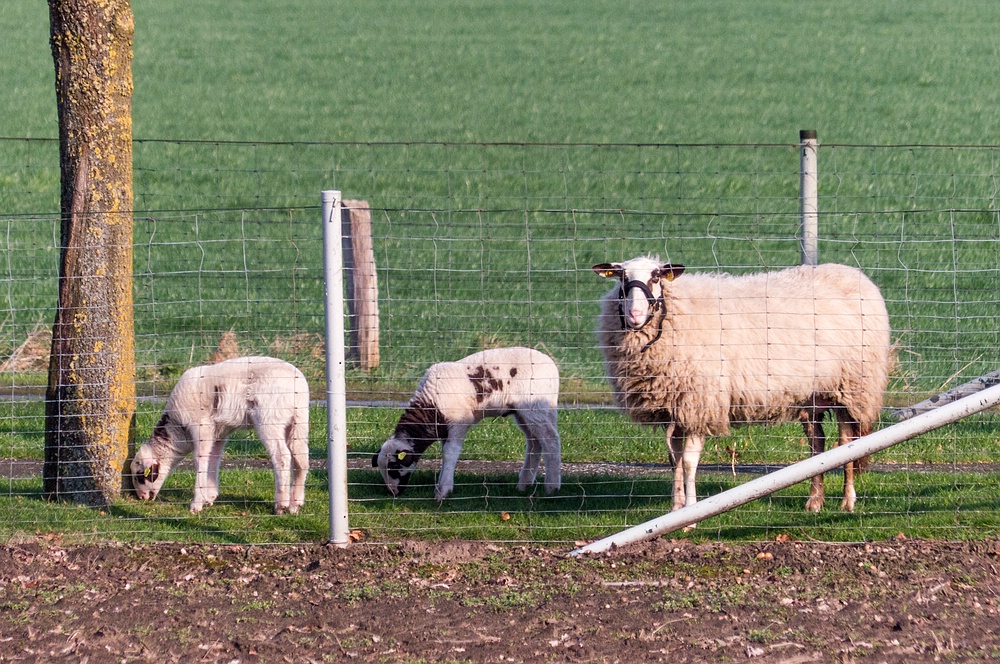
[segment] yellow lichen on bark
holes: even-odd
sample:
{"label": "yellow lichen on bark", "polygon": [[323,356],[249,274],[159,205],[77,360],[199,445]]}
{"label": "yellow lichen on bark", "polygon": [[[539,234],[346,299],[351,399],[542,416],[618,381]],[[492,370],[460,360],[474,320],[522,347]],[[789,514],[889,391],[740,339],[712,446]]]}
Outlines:
{"label": "yellow lichen on bark", "polygon": [[53,331],[46,416],[45,494],[91,503],[108,503],[121,493],[121,472],[134,437],[134,338],[132,312],[132,256],[131,67],[134,24],[129,0],[49,0],[52,48],[56,77],[56,95],[59,108],[62,185],[62,246],[59,286],[59,305]]}

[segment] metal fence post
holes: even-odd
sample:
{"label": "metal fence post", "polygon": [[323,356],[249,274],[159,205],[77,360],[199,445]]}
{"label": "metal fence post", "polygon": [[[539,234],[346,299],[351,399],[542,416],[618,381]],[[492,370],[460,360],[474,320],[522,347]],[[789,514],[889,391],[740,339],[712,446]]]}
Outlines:
{"label": "metal fence post", "polygon": [[817,153],[818,143],[816,130],[800,130],[800,137],[801,242],[802,250],[802,263],[806,265],[816,265],[818,261],[818,176]]}
{"label": "metal fence post", "polygon": [[344,286],[341,220],[341,191],[323,190],[322,195],[326,352],[327,446],[327,453],[330,521],[330,542],[345,547],[349,542],[347,478],[346,393],[346,376],[344,314]]}

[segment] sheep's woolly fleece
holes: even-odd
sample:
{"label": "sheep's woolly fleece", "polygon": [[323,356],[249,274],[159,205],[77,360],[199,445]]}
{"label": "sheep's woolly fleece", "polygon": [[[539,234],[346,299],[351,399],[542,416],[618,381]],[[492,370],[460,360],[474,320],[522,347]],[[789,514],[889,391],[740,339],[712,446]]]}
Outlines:
{"label": "sheep's woolly fleece", "polygon": [[[888,377],[890,346],[889,318],[879,289],[861,272],[848,266],[825,264],[743,276],[686,273],[669,282],[662,280],[664,307],[661,337],[644,352],[640,351],[659,332],[655,323],[638,330],[623,330],[619,310],[619,284],[602,298],[598,327],[599,343],[605,354],[606,368],[618,404],[637,422],[655,424],[677,421],[689,434],[727,435],[731,422],[773,422],[790,420],[818,393],[845,407],[857,422],[872,422],[877,419]],[[625,262],[624,267],[640,263],[659,265],[657,259],[647,258]]]}

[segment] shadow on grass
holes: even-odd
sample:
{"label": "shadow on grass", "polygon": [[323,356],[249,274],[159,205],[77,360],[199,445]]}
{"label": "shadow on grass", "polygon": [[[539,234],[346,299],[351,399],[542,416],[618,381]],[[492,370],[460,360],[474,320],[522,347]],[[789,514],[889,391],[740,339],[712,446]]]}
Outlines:
{"label": "shadow on grass", "polygon": [[[564,475],[561,490],[548,496],[539,482],[524,493],[516,491],[517,473],[457,473],[455,493],[443,502],[434,500],[435,468],[417,470],[405,494],[393,499],[375,469],[349,470],[349,522],[367,541],[391,542],[409,538],[432,540],[458,538],[497,541],[566,542],[597,539],[668,513],[672,506],[672,478],[665,472],[631,476],[596,474]],[[306,505],[299,515],[273,515],[273,474],[268,470],[223,470],[222,493],[216,504],[193,516],[189,511],[194,473],[173,474],[156,502],[142,502],[129,495],[102,509],[49,501],[42,495],[40,478],[10,480],[0,496],[0,509],[6,517],[0,525],[0,541],[47,532],[87,541],[167,541],[245,544],[319,542],[330,539],[326,470],[313,469],[308,476]],[[842,475],[829,473],[826,485],[826,506],[821,513],[804,512],[809,482],[803,482],[702,522],[692,533],[667,535],[698,540],[768,540],[780,535],[804,540],[867,541],[898,535],[960,539],[981,537],[1000,529],[1000,473],[934,473],[895,471],[866,473],[858,479],[858,506],[854,513],[839,511]],[[720,471],[706,471],[699,477],[698,490],[701,498],[723,492],[747,481],[751,477]]]}

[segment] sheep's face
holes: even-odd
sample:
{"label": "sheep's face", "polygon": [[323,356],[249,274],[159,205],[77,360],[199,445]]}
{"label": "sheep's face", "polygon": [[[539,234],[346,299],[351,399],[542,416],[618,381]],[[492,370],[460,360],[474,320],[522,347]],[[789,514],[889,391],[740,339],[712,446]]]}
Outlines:
{"label": "sheep's face", "polygon": [[166,473],[161,473],[159,460],[150,446],[146,444],[140,448],[130,466],[132,477],[133,487],[139,499],[144,500],[154,500],[166,479]]}
{"label": "sheep's face", "polygon": [[408,484],[411,475],[420,455],[414,451],[412,443],[406,438],[394,436],[385,441],[380,450],[372,459],[372,466],[377,467],[389,491],[394,497],[402,494]]}
{"label": "sheep's face", "polygon": [[662,263],[657,259],[649,257],[639,257],[620,263],[605,263],[592,266],[596,274],[608,278],[616,278],[620,281],[619,296],[619,307],[623,327],[634,330],[642,329],[651,319],[658,307],[662,306],[664,281],[671,281],[683,272],[685,266]]}

